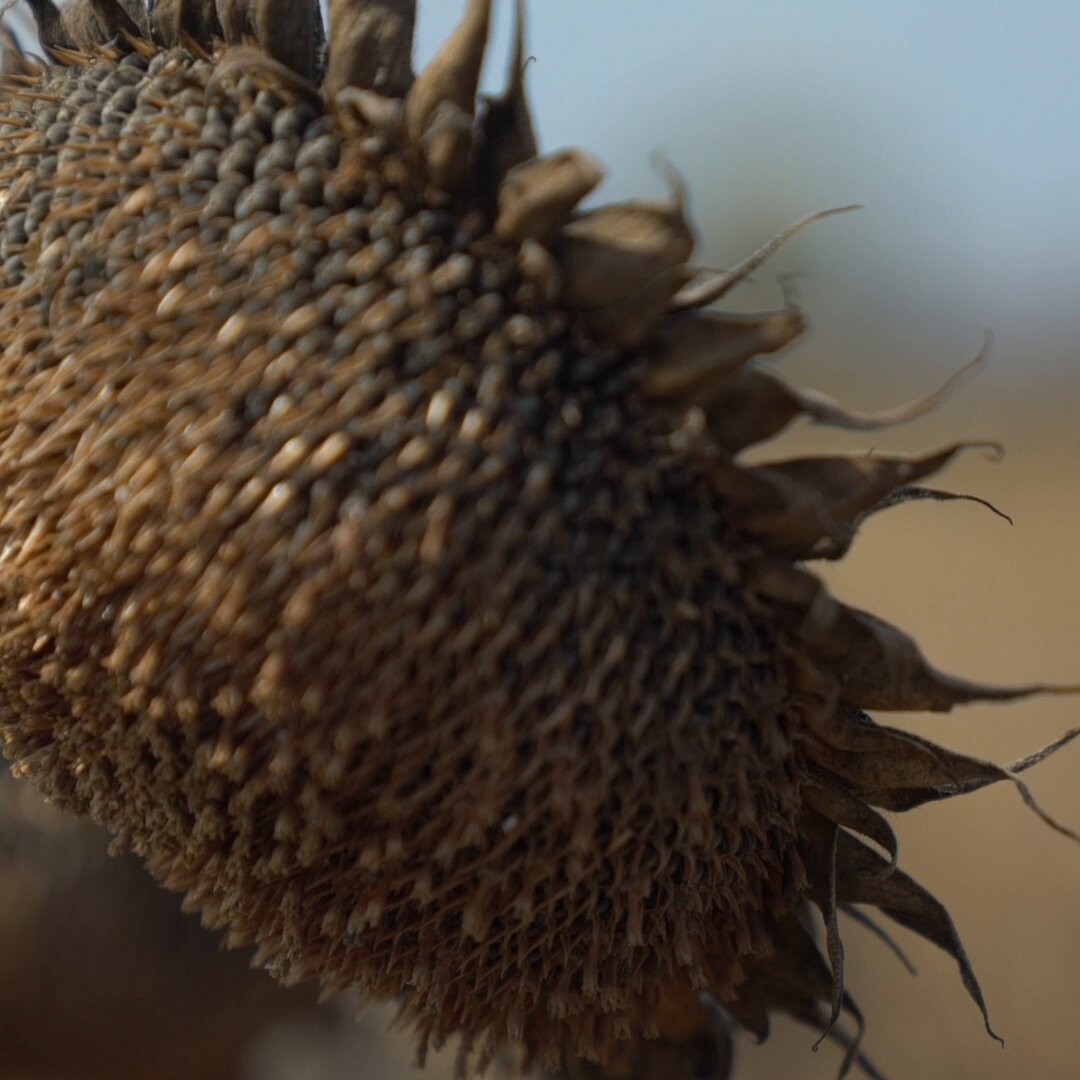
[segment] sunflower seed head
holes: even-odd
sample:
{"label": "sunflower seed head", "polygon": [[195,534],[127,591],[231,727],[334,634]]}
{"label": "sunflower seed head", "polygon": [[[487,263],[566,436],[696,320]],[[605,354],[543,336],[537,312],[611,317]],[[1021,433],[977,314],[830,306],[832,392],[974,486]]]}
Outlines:
{"label": "sunflower seed head", "polygon": [[[683,184],[669,169],[670,199],[578,210],[603,171],[581,151],[538,157],[524,95],[522,13],[507,96],[478,110],[477,86],[492,14],[488,0],[471,0],[453,37],[414,80],[412,3],[332,3],[326,66],[312,5],[259,2],[158,4],[147,41],[108,0],[58,12],[42,0],[34,8],[56,66],[9,79],[0,106],[5,161],[0,195],[0,731],[7,754],[59,803],[102,820],[210,922],[253,944],[279,976],[401,1001],[427,1044],[458,1035],[482,1060],[510,1041],[569,1076],[635,1076],[644,1068],[727,1071],[730,1046],[718,1013],[762,1036],[773,1008],[825,1027],[856,1063],[861,1016],[844,989],[838,910],[868,903],[950,951],[978,1007],[983,998],[947,911],[897,867],[896,839],[880,814],[1005,780],[1036,806],[1015,771],[953,754],[870,720],[861,709],[936,709],[1037,691],[978,686],[937,672],[904,633],[832,598],[804,560],[843,555],[865,516],[894,503],[964,448],[923,456],[742,461],[740,454],[800,419],[867,431],[920,414],[950,390],[881,414],[861,414],[786,383],[755,361],[796,341],[806,324],[794,308],[748,316],[703,311],[805,221],[723,275],[697,273]],[[824,953],[804,928],[810,903],[826,922]]]}

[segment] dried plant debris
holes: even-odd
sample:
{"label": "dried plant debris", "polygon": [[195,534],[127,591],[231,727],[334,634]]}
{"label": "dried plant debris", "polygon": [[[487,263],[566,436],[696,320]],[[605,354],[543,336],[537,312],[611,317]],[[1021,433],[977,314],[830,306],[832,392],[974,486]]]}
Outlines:
{"label": "dried plant debris", "polygon": [[[733,1030],[765,1036],[771,1011],[786,1011],[847,1046],[844,1070],[861,1065],[861,1015],[844,987],[839,913],[864,904],[944,948],[980,1009],[980,989],[946,908],[897,867],[896,837],[880,810],[903,809],[1005,779],[1035,805],[1016,771],[968,758],[872,720],[862,710],[937,709],[1037,692],[979,686],[933,670],[907,635],[831,598],[803,561],[843,555],[865,515],[911,496],[962,447],[917,458],[810,459],[746,465],[739,454],[800,418],[865,430],[910,418],[942,397],[871,417],[787,385],[756,362],[799,338],[805,322],[797,309],[737,317],[703,309],[754,269],[775,243],[726,274],[695,271],[686,195],[671,170],[669,198],[580,211],[603,170],[577,150],[538,157],[527,107],[521,29],[506,97],[476,100],[492,5],[470,0],[459,28],[431,63],[413,75],[411,2],[333,2],[326,50],[304,4],[161,2],[148,19],[133,4],[80,0],[62,12],[41,0],[34,5],[51,64],[18,57],[0,108],[5,161],[0,202],[0,729],[7,754],[56,804],[94,817],[235,944],[251,943],[278,977],[400,1002],[425,1045],[461,1037],[463,1071],[519,1046],[527,1063],[566,1077],[729,1076]],[[820,945],[809,914],[816,906],[826,929]]]}

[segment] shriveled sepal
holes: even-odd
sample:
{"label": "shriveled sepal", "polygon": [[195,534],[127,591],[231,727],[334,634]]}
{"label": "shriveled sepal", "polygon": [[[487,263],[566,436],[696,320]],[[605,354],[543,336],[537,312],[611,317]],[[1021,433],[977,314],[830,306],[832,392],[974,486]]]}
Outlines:
{"label": "shriveled sepal", "polygon": [[805,216],[782,230],[765,244],[731,269],[716,273],[699,274],[673,299],[673,307],[680,309],[693,309],[705,307],[719,300],[749,277],[782,246],[808,226],[827,217],[860,209],[859,205],[849,205],[816,212]]}
{"label": "shriveled sepal", "polygon": [[[830,774],[844,783],[846,793],[864,803],[892,811],[905,811],[923,804],[965,794],[1002,781],[1013,783],[1026,804],[1044,823],[1073,841],[1080,842],[1076,832],[1060,823],[1041,807],[1019,774],[1066,746],[1080,735],[1080,729],[1073,729],[1043,749],[1009,767],[947,749],[920,736],[877,723],[860,710],[849,708],[840,710],[831,723],[814,731],[817,737],[806,742],[805,754],[820,767],[818,775]],[[813,801],[821,798],[816,789],[811,789],[806,803],[830,820],[862,833],[880,844],[880,836],[849,821],[842,821]]]}
{"label": "shriveled sepal", "polygon": [[512,169],[536,158],[539,150],[526,90],[525,19],[525,0],[516,0],[514,43],[511,55],[509,77],[505,91],[498,97],[485,97],[477,131],[473,191],[486,207],[495,205],[499,186]]}
{"label": "shriveled sepal", "polygon": [[29,0],[29,5],[38,27],[40,39],[47,48],[87,50],[103,45],[126,34],[141,36],[146,31],[119,0],[75,0],[61,8],[50,0]]}
{"label": "shriveled sepal", "polygon": [[646,346],[648,365],[640,381],[641,390],[651,398],[685,404],[708,402],[729,376],[756,356],[779,351],[802,335],[806,327],[805,319],[797,309],[747,315],[714,312],[692,312],[667,315],[657,327]]}
{"label": "shriveled sepal", "polygon": [[469,0],[465,14],[460,24],[427,67],[416,79],[406,98],[406,126],[409,137],[421,150],[435,185],[449,191],[459,191],[467,182],[470,175],[473,129],[478,84],[490,30],[491,0]]}
{"label": "shriveled sepal", "polygon": [[[29,57],[25,55],[18,41],[8,26],[0,22],[0,80],[12,75],[23,77],[33,77],[37,74],[35,68]],[[2,81],[0,81],[0,96],[5,91]]]}
{"label": "shriveled sepal", "polygon": [[518,241],[534,240],[545,243],[568,221],[580,202],[600,184],[604,177],[604,168],[590,155],[576,148],[556,152],[513,169],[500,185],[498,196],[498,214],[495,227],[497,235],[504,239]]}
{"label": "shriveled sepal", "polygon": [[932,411],[946,399],[964,378],[984,363],[988,354],[985,346],[978,356],[929,395],[901,405],[874,412],[862,412],[849,409],[823,394],[789,386],[769,372],[753,366],[736,369],[728,380],[719,380],[708,395],[698,395],[708,417],[710,429],[719,447],[732,454],[773,437],[798,418],[804,417],[816,423],[847,430],[875,431],[910,422]]}
{"label": "shriveled sepal", "polygon": [[564,301],[589,315],[589,323],[597,336],[628,348],[642,343],[656,327],[675,294],[689,278],[688,264],[696,239],[686,216],[684,195],[681,185],[677,185],[670,200],[658,202],[640,201],[608,206],[580,215],[564,227],[554,248],[564,270]]}
{"label": "shriveled sepal", "polygon": [[882,456],[804,458],[743,469],[729,466],[718,469],[718,476],[742,489],[748,530],[767,543],[773,553],[797,560],[815,557],[832,557],[848,549],[855,531],[865,514],[900,488],[940,471],[964,450],[976,445],[998,450],[997,444],[956,444],[922,458],[909,458]]}
{"label": "shriveled sepal", "polygon": [[811,782],[804,787],[803,796],[805,805],[827,821],[867,837],[888,853],[889,859],[885,872],[890,874],[898,863],[899,845],[895,832],[886,820],[862,799],[843,786],[837,784],[835,776],[823,767],[813,771]]}
{"label": "shriveled sepal", "polygon": [[746,468],[729,460],[720,460],[714,464],[710,473],[714,491],[725,503],[742,532],[761,544],[772,554],[780,556],[811,549],[820,542],[841,543],[845,532],[842,525],[828,513],[827,506],[819,494],[780,475],[772,475],[766,470]]}
{"label": "shriveled sepal", "polygon": [[150,12],[150,29],[154,40],[171,47],[179,44],[185,34],[201,45],[207,46],[216,38],[224,37],[215,0],[158,0]]}
{"label": "shriveled sepal", "polygon": [[845,994],[845,953],[838,920],[836,859],[841,829],[834,822],[827,822],[824,831],[827,837],[824,856],[810,863],[810,897],[819,909],[826,930],[826,949],[832,976],[831,1010],[827,1024],[815,1045],[815,1050],[835,1028],[843,1010]]}
{"label": "shriveled sepal", "polygon": [[[724,1003],[725,1008],[757,1041],[763,1041],[769,1033],[768,1016],[773,1009],[783,1011],[844,1049],[845,1053],[837,1077],[847,1077],[856,1066],[874,1080],[885,1080],[860,1048],[864,1027],[862,1014],[852,997],[841,987],[839,992],[829,963],[822,954],[808,925],[808,912],[803,908],[783,920],[773,933],[777,951],[773,957],[756,962],[734,1000]],[[833,1004],[838,999],[840,1013],[846,1013],[855,1024],[853,1035],[832,1020]]]}
{"label": "shriveled sepal", "polygon": [[404,98],[414,82],[412,58],[416,16],[416,0],[330,0],[328,65],[323,89],[331,100],[345,88],[352,87],[374,91],[387,97]]}
{"label": "shriveled sepal", "polygon": [[[321,40],[321,15],[317,4],[311,0],[217,0],[217,14],[226,42],[238,44],[252,37],[268,55],[308,80],[316,79],[319,47]],[[199,16],[205,20],[209,16],[204,10]]]}
{"label": "shriveled sepal", "polygon": [[147,11],[141,0],[89,0],[89,7],[95,12],[102,33],[107,33],[106,41],[115,41],[125,38],[147,38],[149,26]]}
{"label": "shriveled sepal", "polygon": [[213,72],[207,82],[206,90],[209,95],[224,92],[238,80],[251,75],[269,87],[279,88],[285,87],[299,98],[306,98],[316,105],[320,100],[319,90],[314,84],[280,61],[276,60],[259,47],[242,45],[231,47],[215,64]]}
{"label": "shriveled sepal", "polygon": [[142,31],[141,27],[118,0],[76,0],[64,10],[64,18],[76,47],[83,49],[107,43],[125,34],[139,37]]}
{"label": "shriveled sepal", "polygon": [[761,469],[813,489],[822,497],[832,515],[842,520],[849,520],[867,508],[876,504],[892,491],[940,471],[965,449],[983,447],[997,452],[1001,449],[996,444],[977,444],[959,443],[918,459],[884,456],[802,458],[766,464]]}
{"label": "shriveled sepal", "polygon": [[859,530],[866,519],[888,509],[918,501],[959,502],[968,502],[984,507],[1009,524],[1013,524],[1013,519],[988,500],[968,493],[956,493],[914,484],[907,484],[893,490],[879,501],[854,516],[847,525],[846,536],[838,543],[819,547],[804,557],[808,559],[820,559],[837,560],[846,555]]}
{"label": "shriveled sepal", "polygon": [[982,1014],[987,1032],[1000,1042],[990,1023],[987,1007],[979,984],[955,926],[946,908],[920,885],[849,833],[810,811],[800,822],[804,858],[818,869],[817,879],[812,885],[812,897],[823,913],[829,945],[833,1009],[825,1034],[831,1031],[840,1011],[835,1003],[844,1001],[843,951],[837,918],[838,911],[859,904],[873,905],[890,918],[941,948],[956,961],[965,987]]}
{"label": "shriveled sepal", "polygon": [[948,711],[957,705],[979,701],[1009,701],[1042,693],[1074,693],[1076,688],[1032,684],[1015,687],[999,687],[976,683],[944,674],[929,666],[911,636],[870,614],[840,603],[831,597],[819,579],[805,570],[777,562],[764,562],[759,565],[753,582],[762,595],[773,602],[821,665],[834,673],[843,702],[862,708],[905,711]]}
{"label": "shriveled sepal", "polygon": [[1011,688],[989,686],[957,678],[938,671],[929,665],[910,636],[869,613],[840,604],[835,622],[817,641],[823,659],[834,661],[840,678],[843,697],[868,709],[947,711],[956,705],[981,700],[1011,700],[1045,691],[1046,687],[1035,685]]}
{"label": "shriveled sepal", "polygon": [[[985,1000],[952,920],[942,904],[896,866],[896,849],[891,830],[870,805],[902,811],[930,801],[962,794],[1002,780],[1015,784],[1026,804],[1050,826],[1077,842],[1080,837],[1045,813],[1018,775],[1080,736],[1080,729],[1071,731],[1046,748],[1007,767],[953,752],[910,733],[879,725],[859,709],[840,708],[835,713],[813,717],[812,736],[804,745],[805,752],[816,765],[811,770],[812,783],[804,789],[805,812],[800,825],[803,859],[811,869],[811,895],[825,920],[833,980],[833,1006],[829,1028],[838,1014],[836,1003],[843,992],[843,952],[836,913],[843,911],[870,927],[911,970],[910,962],[887,933],[853,904],[868,904],[947,951],[959,965],[963,983],[983,1015],[987,1031],[996,1038],[988,1019]],[[888,852],[886,860],[850,834],[859,832]]]}
{"label": "shriveled sepal", "polygon": [[987,1032],[1000,1042],[1000,1038],[992,1028],[984,996],[954,923],[945,906],[903,871],[897,870],[884,875],[882,857],[842,829],[837,838],[836,869],[836,894],[839,903],[871,904],[896,922],[936,945],[953,958],[957,964],[966,990],[981,1012]]}
{"label": "shriveled sepal", "polygon": [[74,44],[64,24],[60,9],[52,0],[27,0],[27,4],[30,9],[36,24],[40,40],[47,47],[73,48]]}

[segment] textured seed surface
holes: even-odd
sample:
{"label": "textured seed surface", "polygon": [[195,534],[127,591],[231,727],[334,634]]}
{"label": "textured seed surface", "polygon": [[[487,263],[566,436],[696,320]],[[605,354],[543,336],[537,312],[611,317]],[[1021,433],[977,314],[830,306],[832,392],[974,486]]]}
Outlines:
{"label": "textured seed surface", "polygon": [[[683,197],[575,212],[601,173],[585,154],[538,159],[517,73],[504,100],[472,119],[490,5],[472,0],[457,32],[415,83],[401,53],[411,5],[395,5],[376,65],[333,48],[371,49],[370,26],[348,2],[332,11],[329,74],[321,92],[306,81],[319,65],[284,48],[281,22],[237,14],[261,47],[194,39],[186,52],[127,38],[11,83],[0,112],[8,166],[0,193],[0,729],[7,754],[60,804],[101,820],[212,925],[223,925],[286,982],[308,979],[402,1002],[426,1042],[459,1035],[484,1058],[513,1043],[564,1076],[728,1076],[731,1044],[716,1009],[763,1037],[773,1008],[819,1026],[859,1012],[845,993],[837,910],[869,903],[948,950],[981,1009],[982,996],[946,909],[896,866],[896,838],[876,808],[905,809],[1003,779],[1023,786],[1013,773],[873,722],[862,708],[944,710],[966,701],[1032,693],[976,686],[935,672],[900,631],[831,599],[803,560],[844,554],[865,514],[910,497],[963,446],[916,458],[817,458],[747,466],[738,455],[801,417],[862,430],[907,418],[940,398],[872,417],[786,386],[752,361],[795,340],[805,324],[796,310],[738,317],[698,311],[756,267],[760,254],[721,278],[696,276]],[[825,920],[824,954],[806,927],[811,902]],[[834,1028],[852,1065],[858,1036]]]}
{"label": "textured seed surface", "polygon": [[[11,310],[32,350],[5,352],[8,378],[21,383],[9,438],[33,440],[39,471],[22,485],[54,493],[54,514],[39,505],[25,523],[45,547],[22,546],[23,595],[67,624],[42,654],[25,657],[41,682],[83,663],[121,674],[123,700],[85,717],[77,738],[47,747],[72,774],[69,800],[94,803],[98,770],[76,775],[89,737],[118,760],[129,808],[169,839],[173,883],[210,885],[209,903],[280,889],[273,921],[310,954],[283,948],[280,963],[391,993],[436,994],[455,1027],[498,1002],[520,1028],[551,970],[531,959],[539,947],[582,963],[547,987],[559,1011],[576,1012],[588,992],[623,1000],[665,972],[652,940],[703,936],[696,965],[747,951],[760,908],[794,855],[790,680],[775,630],[741,600],[739,545],[700,477],[662,465],[663,427],[628,396],[628,358],[575,343],[566,313],[529,294],[507,249],[391,178],[394,157],[367,158],[347,204],[296,208],[288,218],[268,218],[295,178],[252,180],[256,143],[245,134],[218,157],[218,177],[236,176],[231,217],[206,204],[178,210],[182,190],[207,183],[151,165],[147,205],[122,212],[139,179],[86,151],[71,161],[72,206],[95,223],[82,249],[30,267],[13,286],[54,296]],[[87,288],[87,263],[105,229],[129,231],[128,254]],[[132,99],[169,101],[204,69],[180,61]],[[317,134],[297,157],[325,169],[339,156],[339,137]],[[94,549],[97,579],[68,587],[64,555]],[[156,108],[144,121],[128,115],[122,132],[172,125],[172,110]],[[60,396],[86,396],[86,407],[50,425]],[[88,651],[90,626],[115,618],[117,633]],[[232,837],[207,881],[207,845]],[[235,133],[243,101],[217,107]],[[198,133],[184,134],[189,159],[208,150]],[[454,291],[436,296],[428,281],[450,274]],[[188,803],[161,780],[177,768]],[[321,889],[299,874],[342,875]],[[303,817],[273,808],[283,797],[303,807]],[[193,813],[195,791],[223,791]],[[95,181],[110,190],[102,201],[81,193]],[[724,732],[708,733],[709,718],[723,712]],[[672,614],[684,596],[701,614]],[[688,835],[672,834],[671,822],[687,815]],[[717,838],[715,820],[730,820],[730,839]],[[506,880],[484,881],[495,857]],[[648,654],[631,656],[631,641],[649,640]],[[494,954],[507,974],[483,971]],[[149,852],[138,827],[126,839]],[[578,913],[609,909],[600,924]],[[336,265],[339,281],[314,287]],[[627,897],[612,907],[612,883]]]}

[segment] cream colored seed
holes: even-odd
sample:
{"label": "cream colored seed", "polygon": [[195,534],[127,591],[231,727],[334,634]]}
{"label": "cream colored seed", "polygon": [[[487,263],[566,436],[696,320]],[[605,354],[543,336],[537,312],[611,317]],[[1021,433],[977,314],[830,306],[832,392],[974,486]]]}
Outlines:
{"label": "cream colored seed", "polygon": [[407,470],[418,468],[430,461],[434,455],[434,446],[429,438],[421,436],[416,436],[403,447],[398,456],[397,463],[400,468]]}
{"label": "cream colored seed", "polygon": [[442,428],[447,424],[453,412],[455,404],[455,397],[449,390],[439,389],[432,397],[429,403],[426,418],[427,427],[435,429]]}
{"label": "cream colored seed", "polygon": [[312,453],[307,464],[315,474],[324,473],[345,459],[352,447],[352,440],[346,433],[338,431],[328,436]]}
{"label": "cream colored seed", "polygon": [[310,448],[307,438],[301,435],[289,439],[274,456],[267,466],[267,470],[272,477],[286,477],[292,475],[308,456],[310,452]]}

